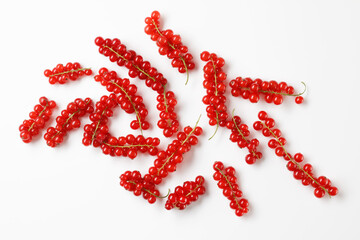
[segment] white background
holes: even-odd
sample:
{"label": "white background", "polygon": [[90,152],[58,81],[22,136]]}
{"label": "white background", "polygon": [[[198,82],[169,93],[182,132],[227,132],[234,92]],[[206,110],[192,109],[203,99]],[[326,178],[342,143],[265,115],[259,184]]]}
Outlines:
{"label": "white background", "polygon": [[[268,1],[264,0],[234,1],[183,1],[2,1],[0,8],[1,33],[0,42],[1,77],[0,172],[0,239],[174,239],[275,239],[354,239],[358,239],[360,234],[358,224],[360,195],[359,186],[359,137],[360,41],[360,1],[328,1]],[[207,193],[184,211],[165,211],[163,200],[152,205],[120,187],[118,176],[125,171],[137,169],[145,173],[155,158],[142,155],[132,161],[127,158],[113,158],[103,155],[99,149],[81,146],[82,128],[69,134],[63,144],[55,149],[49,148],[41,137],[29,144],[20,141],[18,127],[42,95],[55,100],[59,105],[53,116],[57,116],[67,103],[78,97],[97,99],[107,91],[90,77],[63,85],[50,86],[42,71],[59,63],[79,61],[83,66],[90,67],[95,71],[104,66],[115,70],[124,78],[128,73],[98,53],[93,41],[99,35],[112,38],[117,37],[148,60],[169,79],[170,87],[178,97],[177,110],[182,126],[193,125],[200,114],[204,115],[199,124],[206,130],[199,143],[186,155],[177,172],[173,174],[159,187],[162,193],[202,174],[206,179]],[[273,151],[267,148],[265,138],[251,131],[261,142],[264,158],[252,167],[243,161],[246,153],[228,140],[229,132],[222,128],[211,141],[206,140],[215,129],[208,125],[204,106],[201,101],[205,91],[202,87],[202,64],[198,55],[204,50],[215,52],[226,60],[226,69],[229,81],[237,76],[260,78],[288,82],[301,92],[301,80],[309,85],[304,104],[296,105],[291,97],[280,106],[263,103],[254,104],[228,95],[229,109],[236,108],[236,112],[250,127],[256,119],[258,111],[264,109],[274,118],[288,141],[290,153],[302,152],[306,160],[313,164],[316,174],[328,176],[339,189],[339,195],[332,198],[315,199],[312,188],[303,186],[290,175],[285,161],[275,156]],[[183,41],[196,58],[197,69],[191,73],[189,84],[184,87],[185,77],[172,68],[168,59],[158,54],[156,46],[143,31],[145,18],[155,9],[161,11],[163,28],[170,28],[182,36]],[[236,168],[240,186],[250,203],[251,212],[238,219],[212,178],[212,165],[217,159]],[[153,127],[146,136],[161,136],[161,147],[165,148],[170,140],[163,138],[155,124],[158,118],[155,103],[156,94],[138,80],[132,80],[136,83],[148,106]],[[134,131],[129,130],[129,121],[135,117],[118,110],[111,120],[111,131],[118,136]],[[47,126],[54,125],[52,120]]]}

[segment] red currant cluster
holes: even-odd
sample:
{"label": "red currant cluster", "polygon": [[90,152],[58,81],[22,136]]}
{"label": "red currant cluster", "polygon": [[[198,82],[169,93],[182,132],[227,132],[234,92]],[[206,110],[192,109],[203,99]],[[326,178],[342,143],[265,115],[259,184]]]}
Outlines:
{"label": "red currant cluster", "polygon": [[176,171],[177,165],[183,161],[183,154],[191,150],[191,146],[198,144],[198,140],[196,136],[202,135],[202,128],[197,126],[199,119],[193,129],[189,126],[185,127],[183,132],[179,132],[177,135],[177,139],[173,140],[171,144],[169,144],[166,151],[158,151],[157,158],[154,162],[154,166],[149,168],[149,174],[154,177],[154,184],[160,184],[163,178],[167,177],[169,173]]}
{"label": "red currant cluster", "polygon": [[69,79],[73,81],[77,80],[80,76],[87,75],[89,75],[88,76],[92,74],[92,70],[89,68],[82,68],[79,63],[75,62],[76,63],[72,63],[68,62],[65,66],[63,64],[59,64],[52,70],[46,69],[44,72],[45,77],[49,77],[49,82],[50,84],[54,84],[58,83],[61,84],[65,84]]}
{"label": "red currant cluster", "polygon": [[241,123],[241,118],[238,116],[233,116],[231,120],[226,123],[226,127],[231,130],[230,140],[233,142],[237,143],[237,145],[241,148],[247,148],[249,152],[250,153],[246,155],[245,159],[246,163],[250,164],[254,164],[257,160],[262,158],[262,153],[256,150],[259,145],[259,141],[256,138],[249,140],[247,138],[250,134],[249,130],[247,125]]}
{"label": "red currant cluster", "polygon": [[177,115],[174,111],[174,108],[177,103],[177,101],[173,92],[171,91],[164,91],[164,94],[159,94],[157,97],[158,105],[157,103],[157,108],[160,112],[159,117],[161,118],[160,119],[157,124],[160,129],[163,129],[163,133],[165,137],[170,137],[175,133],[177,132],[179,127],[179,123],[177,119]]}
{"label": "red currant cluster", "polygon": [[175,189],[174,193],[169,194],[168,199],[166,202],[165,207],[168,211],[174,208],[181,210],[185,209],[191,203],[197,200],[199,196],[199,195],[203,195],[205,193],[205,189],[204,184],[205,180],[203,176],[197,176],[195,180],[196,181],[187,181],[183,183],[183,186],[177,186]]}
{"label": "red currant cluster", "polygon": [[149,174],[145,174],[143,178],[140,172],[138,171],[127,171],[121,175],[120,178],[120,186],[124,187],[127,191],[132,191],[136,197],[142,195],[144,199],[145,199],[151,204],[155,203],[158,197],[159,198],[164,198],[168,196],[161,197],[163,196],[160,196],[160,192],[155,188],[155,185],[152,178]]}
{"label": "red currant cluster", "polygon": [[[163,76],[163,74],[159,73],[156,68],[151,66],[150,62],[143,60],[142,56],[136,54],[136,52],[132,50],[127,50],[126,46],[123,43],[122,45],[120,40],[116,38],[112,40],[110,39],[105,39],[105,41],[102,37],[98,37],[95,39],[95,43],[99,48],[99,52],[105,56],[109,57],[110,61],[115,62],[120,66],[125,66],[129,71],[128,73],[131,78],[139,77],[138,78],[145,81],[146,86],[150,87],[159,94],[157,98],[164,98],[165,107],[160,113],[160,124],[163,128],[163,133],[165,137],[170,137],[178,131],[179,122],[176,119],[176,115],[173,111],[177,101],[171,100],[176,98],[172,92],[166,92],[165,87],[167,80]],[[167,104],[170,101],[174,105]],[[167,124],[164,128],[164,120]],[[170,96],[171,96],[171,99],[166,99]]]}
{"label": "red currant cluster", "polygon": [[135,130],[140,128],[141,131],[149,129],[150,125],[148,121],[146,121],[146,116],[149,114],[143,102],[143,97],[136,95],[137,89],[136,85],[130,83],[129,79],[122,79],[118,77],[115,71],[109,71],[105,68],[101,68],[99,71],[99,74],[94,77],[96,81],[101,83],[101,85],[105,86],[107,90],[116,94],[117,94],[117,102],[124,111],[130,114],[135,112],[137,120],[133,120],[130,125],[131,128]]}
{"label": "red currant cluster", "polygon": [[42,97],[38,100],[40,104],[35,105],[34,110],[35,111],[30,112],[29,115],[30,119],[28,120],[24,120],[22,124],[19,126],[20,136],[24,143],[29,143],[32,141],[33,137],[39,134],[41,129],[45,128],[45,123],[49,120],[51,115],[52,115],[52,109],[56,107],[56,103],[53,100],[49,101],[46,97]]}
{"label": "red currant cluster", "polygon": [[157,11],[152,11],[151,17],[147,17],[145,20],[146,25],[145,29],[145,33],[151,36],[151,40],[156,41],[157,46],[159,47],[159,51],[160,55],[167,55],[168,59],[172,59],[171,63],[174,68],[178,68],[179,73],[187,73],[187,78],[186,85],[189,78],[189,70],[195,69],[195,65],[193,61],[193,57],[188,51],[188,47],[182,44],[180,35],[174,34],[172,30],[169,29],[165,30],[160,30],[160,13]]}
{"label": "red currant cluster", "polygon": [[94,113],[91,113],[89,117],[92,123],[84,126],[84,132],[83,143],[86,147],[92,144],[95,147],[101,147],[103,153],[112,156],[122,156],[134,159],[139,151],[144,153],[147,152],[151,155],[156,155],[158,152],[157,146],[161,143],[158,138],[146,138],[141,135],[135,137],[134,135],[130,134],[125,137],[123,136],[118,138],[114,137],[109,133],[108,120],[113,114],[113,110],[112,109],[118,106],[116,94],[109,94],[111,95],[101,97],[100,101],[95,104],[96,108]]}
{"label": "red currant cluster", "polygon": [[263,135],[267,137],[272,137],[272,139],[268,141],[268,146],[273,149],[275,149],[276,156],[283,157],[287,162],[288,160],[287,166],[288,170],[293,172],[294,179],[301,180],[304,186],[310,185],[315,188],[314,195],[319,198],[323,197],[326,193],[332,196],[337,195],[338,191],[337,187],[333,187],[330,180],[323,176],[316,178],[312,172],[313,168],[311,164],[307,164],[301,165],[304,161],[304,157],[301,153],[297,153],[293,156],[285,149],[286,139],[282,137],[282,133],[279,129],[275,128],[275,123],[274,119],[270,118],[266,112],[260,111],[258,115],[260,121],[256,121],[253,126],[255,130],[262,131]]}
{"label": "red currant cluster", "polygon": [[92,113],[94,110],[93,103],[91,99],[87,97],[84,101],[80,98],[76,98],[75,101],[68,104],[66,109],[60,112],[62,113],[56,119],[56,127],[49,127],[46,132],[44,136],[48,146],[55,147],[63,142],[63,139],[66,135],[68,131],[79,128],[81,125],[79,118],[83,117],[87,113]]}
{"label": "red currant cluster", "polygon": [[226,102],[225,92],[226,88],[225,81],[227,76],[225,72],[222,71],[222,67],[224,66],[225,62],[223,58],[219,57],[214,53],[210,53],[206,51],[201,53],[201,60],[207,62],[203,68],[204,74],[204,78],[203,85],[206,90],[207,94],[203,98],[203,104],[208,105],[206,109],[207,115],[209,118],[209,124],[212,126],[218,125],[216,129],[215,134],[219,126],[225,127],[228,117]]}
{"label": "red currant cluster", "polygon": [[280,105],[283,101],[283,96],[296,96],[295,101],[297,104],[301,104],[304,99],[301,95],[306,91],[306,85],[302,82],[304,84],[305,88],[302,93],[294,94],[294,88],[283,81],[279,83],[273,80],[268,82],[263,80],[259,79],[252,80],[251,78],[244,78],[238,77],[235,79],[231,80],[229,85],[232,89],[231,92],[232,96],[236,97],[240,96],[244,99],[249,99],[249,101],[253,103],[257,103],[260,99],[260,95],[264,95],[265,101],[268,103],[273,103],[276,105]]}
{"label": "red currant cluster", "polygon": [[241,198],[243,194],[239,188],[237,183],[236,172],[234,168],[230,166],[230,167],[225,168],[223,163],[219,161],[216,161],[213,166],[215,172],[213,176],[214,180],[218,181],[218,187],[223,190],[223,195],[230,200],[230,208],[235,210],[235,214],[240,217],[247,213],[249,209],[248,208],[249,204],[247,199]]}
{"label": "red currant cluster", "polygon": [[128,157],[133,160],[137,155],[138,152],[146,153],[147,151],[150,155],[155,156],[158,152],[157,146],[161,143],[160,142],[159,138],[152,138],[150,137],[146,138],[142,135],[135,136],[129,133],[126,137],[123,136],[118,138],[110,136],[101,144],[101,148],[104,154],[114,156],[121,156]]}

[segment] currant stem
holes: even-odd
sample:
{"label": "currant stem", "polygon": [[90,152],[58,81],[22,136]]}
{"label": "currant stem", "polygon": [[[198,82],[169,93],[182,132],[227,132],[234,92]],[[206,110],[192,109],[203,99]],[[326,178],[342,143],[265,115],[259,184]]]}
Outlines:
{"label": "currant stem", "polygon": [[[215,96],[219,95],[218,94],[217,87],[217,74],[215,65],[213,60],[211,57],[212,66],[213,64],[214,73],[215,89]],[[217,132],[219,127],[219,123],[218,112],[219,111],[215,110],[217,123],[215,131],[213,134],[208,140],[210,140],[214,137]]]}
{"label": "currant stem", "polygon": [[241,210],[242,208],[238,202],[236,195],[233,193],[233,189],[231,184],[227,177],[220,169],[216,167],[216,168],[222,175],[225,179],[229,185],[230,188],[232,192],[233,197],[236,203]]}
{"label": "currant stem", "polygon": [[217,121],[216,128],[213,134],[208,140],[210,140],[215,136],[217,132],[219,127],[218,117],[218,113],[216,110],[216,117]]}
{"label": "currant stem", "polygon": [[[168,191],[167,195],[163,196],[158,196],[154,194],[149,190],[145,188],[143,188],[141,189],[156,197],[157,198],[166,198],[170,193],[170,189],[168,189]],[[133,183],[131,184],[137,185],[137,183],[132,181],[128,181],[129,183]]]}
{"label": "currant stem", "polygon": [[[271,91],[259,90],[258,92],[264,93],[268,93],[273,94],[287,96],[299,96],[303,95],[306,91],[307,87],[305,83],[304,82],[300,82],[304,85],[304,90],[300,93],[294,94],[290,94],[279,92]],[[250,90],[250,88],[241,88],[245,90]]]}
{"label": "currant stem", "polygon": [[[235,121],[234,117],[234,113],[235,109],[233,109],[232,114],[232,119],[235,126],[238,132],[244,140],[248,143],[250,142],[245,138],[245,137],[241,131],[238,127]],[[254,156],[259,160],[259,159],[255,151],[253,150],[251,151]]]}
{"label": "currant stem", "polygon": [[155,147],[152,145],[142,144],[126,145],[112,145],[108,143],[103,143],[106,144],[108,146],[118,148],[126,148],[141,147]]}
{"label": "currant stem", "polygon": [[49,77],[58,76],[56,75],[61,75],[69,73],[81,71],[85,70],[89,70],[92,68],[79,68],[81,69],[77,69],[64,72],[54,74],[49,76]]}
{"label": "currant stem", "polygon": [[[163,94],[164,98],[165,112],[169,113],[168,112],[168,107],[166,95],[166,83],[163,87],[164,89]],[[167,119],[167,122],[168,126],[172,126],[171,125],[170,119]]]}
{"label": "currant stem", "polygon": [[284,151],[287,157],[288,157],[290,161],[294,163],[298,168],[299,169],[312,180],[321,188],[331,197],[327,189],[322,186],[307,172],[302,168],[300,164],[293,159],[286,150],[284,146],[279,139],[274,133],[271,129],[262,122],[261,122],[270,132],[276,139],[276,140],[280,145],[281,147]]}
{"label": "currant stem", "polygon": [[139,123],[139,128],[141,132],[141,135],[143,135],[143,130],[141,124],[141,120],[138,112],[135,106],[135,105],[130,97],[126,91],[119,85],[113,81],[112,82],[112,83],[121,89],[129,100],[135,112],[137,119]]}
{"label": "currant stem", "polygon": [[[186,70],[187,78],[185,85],[187,85],[189,78],[189,72],[185,61],[182,55],[179,55],[179,57],[183,63],[185,70]],[[156,24],[154,20],[152,20],[153,24],[155,28],[159,34],[159,35],[164,36],[161,32],[157,25]],[[168,45],[174,50],[176,49],[175,46],[168,42]]]}
{"label": "currant stem", "polygon": [[187,75],[187,78],[185,84],[186,86],[189,80],[189,72],[185,61],[183,57],[181,55],[180,57],[181,61],[182,61]]}
{"label": "currant stem", "polygon": [[[41,117],[44,112],[48,106],[48,101],[46,101],[46,104],[39,114],[38,117]],[[28,131],[29,133],[34,126],[35,124],[35,120],[29,128]]]}
{"label": "currant stem", "polygon": [[[132,66],[136,68],[136,69],[144,74],[149,78],[151,79],[155,82],[156,82],[155,78],[154,78],[144,71],[138,66],[132,63]],[[127,62],[130,61],[123,56],[114,50],[110,47],[105,45],[102,46],[107,48],[114,53],[119,57],[120,57],[125,61]]]}
{"label": "currant stem", "polygon": [[[200,115],[195,125],[192,130],[187,136],[183,142],[182,141],[180,146],[182,146],[189,138],[195,130],[195,129],[197,126],[200,120],[201,116],[202,115]],[[163,164],[158,170],[158,174],[161,170],[161,168],[162,170],[165,166],[175,154],[178,151],[176,151],[170,155]]]}
{"label": "currant stem", "polygon": [[93,134],[92,137],[92,142],[94,140],[95,136],[100,124],[101,120],[101,119],[105,113],[106,109],[107,111],[107,106],[103,111],[101,115],[101,117],[98,122],[95,129]]}

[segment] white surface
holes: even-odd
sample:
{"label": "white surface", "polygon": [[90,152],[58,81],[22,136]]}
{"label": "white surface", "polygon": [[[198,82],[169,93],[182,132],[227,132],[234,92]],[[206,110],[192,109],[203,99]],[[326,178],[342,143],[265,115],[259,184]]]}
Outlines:
{"label": "white surface", "polygon": [[[352,1],[186,1],[170,1],[3,1],[0,5],[1,36],[0,40],[1,62],[0,187],[0,239],[231,239],[237,238],[250,239],[358,239],[360,234],[358,223],[360,195],[359,188],[359,129],[358,124],[360,77],[360,1]],[[91,78],[85,78],[64,86],[48,84],[42,70],[70,61],[79,61],[82,65],[98,70],[102,65],[114,69],[125,78],[127,72],[99,54],[92,40],[99,35],[112,38],[117,37],[148,60],[166,76],[178,98],[177,110],[182,126],[194,124],[199,114],[203,115],[200,124],[206,132],[198,145],[188,153],[179,169],[159,187],[164,192],[200,174],[204,175],[207,181],[207,193],[184,211],[166,211],[163,207],[165,201],[151,205],[118,186],[118,176],[126,170],[139,169],[143,174],[153,163],[153,158],[142,155],[132,162],[129,158],[114,159],[102,154],[99,149],[81,146],[82,129],[72,132],[60,147],[51,150],[42,139],[24,145],[19,137],[18,127],[43,94],[59,104],[54,116],[77,97],[91,97],[96,100],[107,91]],[[204,105],[200,102],[205,92],[202,87],[202,64],[198,57],[202,50],[208,50],[224,57],[229,80],[237,76],[259,77],[268,80],[285,81],[301,89],[300,81],[305,81],[308,86],[304,105],[297,105],[289,98],[280,106],[261,103],[257,105],[228,96],[230,110],[234,107],[247,124],[252,125],[261,109],[267,110],[276,121],[288,141],[290,152],[302,152],[308,162],[313,164],[316,174],[328,176],[341,192],[336,198],[315,199],[312,188],[303,186],[291,176],[285,167],[286,163],[267,148],[263,136],[256,135],[263,145],[264,160],[253,166],[245,165],[244,158],[246,152],[227,140],[230,133],[224,129],[219,131],[212,141],[207,140],[214,129],[208,125]],[[167,59],[157,53],[157,47],[143,31],[145,18],[155,9],[161,12],[163,26],[179,34],[196,58],[198,69],[191,73],[189,84],[184,86],[185,76],[178,74]],[[250,204],[251,212],[243,218],[236,217],[212,178],[212,162],[219,159],[236,168],[241,187]],[[143,82],[136,81],[139,91],[144,97],[155,126],[158,112],[155,108],[155,93],[146,88]],[[118,117],[111,119],[111,130],[118,135],[128,133],[129,120],[134,118],[118,110]],[[155,127],[146,134],[150,136],[160,136],[160,131]],[[170,142],[161,137],[161,146],[165,147]]]}

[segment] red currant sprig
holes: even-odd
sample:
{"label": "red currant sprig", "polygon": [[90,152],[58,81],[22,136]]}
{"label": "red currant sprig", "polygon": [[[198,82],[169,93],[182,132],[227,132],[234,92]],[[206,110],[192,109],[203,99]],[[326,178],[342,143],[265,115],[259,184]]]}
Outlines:
{"label": "red currant sprig", "polygon": [[187,181],[183,183],[183,186],[177,186],[175,189],[174,193],[169,194],[168,199],[166,202],[165,207],[168,211],[174,208],[181,210],[184,210],[191,203],[197,200],[199,196],[199,195],[203,195],[205,192],[205,188],[204,186],[205,180],[203,176],[197,176],[195,180],[196,181]]}
{"label": "red currant sprig", "polygon": [[56,103],[53,100],[49,101],[46,97],[42,97],[38,100],[40,104],[35,105],[34,110],[35,111],[30,112],[29,115],[30,119],[28,120],[24,120],[22,124],[19,126],[20,136],[24,143],[29,143],[32,141],[33,137],[39,134],[41,129],[45,128],[45,123],[49,120],[51,115],[52,115],[52,109],[56,107]]}
{"label": "red currant sprig", "polygon": [[213,166],[215,172],[213,176],[214,180],[218,182],[218,187],[223,190],[223,195],[230,200],[230,208],[235,210],[235,214],[240,217],[247,213],[249,209],[248,208],[249,204],[247,199],[242,198],[243,193],[239,188],[237,183],[236,172],[234,168],[230,166],[225,168],[223,163],[219,161],[216,161]]}
{"label": "red currant sprig", "polygon": [[185,85],[188,83],[189,77],[189,70],[195,69],[195,63],[191,60],[193,60],[193,56],[188,52],[188,47],[182,44],[180,35],[174,34],[172,30],[169,29],[165,30],[160,30],[160,13],[157,11],[152,11],[151,17],[147,17],[145,20],[146,25],[145,29],[145,33],[151,36],[151,40],[156,41],[157,46],[159,47],[159,51],[160,55],[167,55],[168,58],[173,60],[171,63],[174,68],[178,68],[179,73],[187,73],[187,79]]}
{"label": "red currant sprig", "polygon": [[74,63],[70,63],[70,62],[65,65],[65,66],[62,64],[58,64],[53,70],[47,69],[44,72],[45,77],[49,77],[49,82],[50,84],[54,84],[58,83],[61,84],[65,84],[69,79],[73,81],[77,80],[80,76],[86,75],[88,76],[92,74],[92,70],[89,68],[82,68],[80,64],[76,62]]}
{"label": "red currant sprig", "polygon": [[101,85],[105,86],[107,90],[116,94],[117,94],[117,101],[121,108],[128,113],[135,113],[137,120],[131,121],[130,127],[135,130],[140,128],[141,134],[143,129],[145,130],[149,129],[150,125],[146,118],[148,112],[143,102],[143,98],[136,94],[137,88],[134,84],[130,84],[130,82],[127,78],[122,79],[118,77],[115,71],[109,71],[105,68],[101,68],[99,71],[99,74],[94,77],[96,81],[101,83]]}
{"label": "red currant sprig", "polygon": [[164,90],[163,94],[159,94],[157,97],[158,105],[157,103],[157,108],[160,112],[159,116],[161,118],[160,119],[157,124],[160,129],[163,129],[163,133],[165,137],[170,137],[175,133],[177,132],[179,127],[179,123],[177,119],[177,115],[174,111],[174,107],[176,106],[177,102],[175,95],[172,91],[166,91]]}
{"label": "red currant sprig", "polygon": [[277,156],[282,157],[287,161],[288,161],[287,166],[288,170],[293,172],[294,178],[301,181],[304,186],[310,185],[315,188],[314,195],[319,198],[322,198],[326,193],[330,196],[334,196],[338,194],[338,189],[332,185],[331,181],[325,177],[321,176],[317,178],[314,176],[312,164],[306,164],[302,165],[304,157],[301,153],[297,153],[293,156],[287,151],[285,147],[286,143],[286,139],[282,137],[282,134],[280,130],[275,128],[275,123],[274,119],[270,118],[266,112],[260,111],[258,115],[260,121],[256,121],[253,126],[255,130],[262,131],[263,135],[267,137],[272,137],[272,139],[268,141],[268,146],[273,149],[274,149]]}
{"label": "red currant sprig", "polygon": [[140,172],[138,171],[126,171],[125,173],[120,176],[120,186],[124,187],[127,191],[132,191],[135,196],[139,196],[142,195],[144,199],[145,199],[151,204],[155,203],[158,197],[159,198],[165,198],[169,195],[170,189],[166,196],[160,196],[160,193],[155,187],[152,176],[148,174],[146,174],[142,177]]}
{"label": "red currant sprig", "polygon": [[207,93],[203,98],[203,103],[208,105],[206,109],[209,120],[209,124],[212,126],[216,125],[216,129],[213,135],[209,139],[213,139],[220,125],[222,127],[226,126],[227,119],[228,117],[227,108],[225,104],[226,98],[224,94],[226,89],[225,81],[227,76],[225,72],[222,71],[222,67],[224,66],[225,62],[224,58],[219,57],[214,53],[210,53],[206,51],[201,53],[201,60],[206,62],[206,63],[203,69],[204,73],[204,78],[203,85],[207,92]]}
{"label": "red currant sprig", "polygon": [[120,66],[125,66],[129,71],[128,73],[131,78],[139,77],[138,78],[145,81],[146,86],[151,88],[159,94],[157,99],[164,97],[164,102],[168,103],[170,104],[165,104],[165,108],[160,111],[160,119],[158,123],[162,128],[165,137],[170,137],[178,131],[179,127],[179,123],[175,116],[174,108],[176,104],[175,96],[171,91],[167,92],[165,88],[166,88],[167,81],[162,74],[157,71],[157,69],[151,66],[150,62],[143,60],[142,56],[136,54],[136,52],[132,50],[127,50],[126,46],[122,44],[120,40],[116,38],[112,40],[110,39],[104,39],[100,37],[95,38],[95,43],[99,48],[99,52],[105,56],[109,57],[110,61],[115,62]]}
{"label": "red currant sprig", "polygon": [[280,105],[283,101],[283,96],[295,96],[295,102],[300,105],[304,100],[301,95],[305,93],[306,89],[306,86],[304,82],[300,82],[305,86],[303,92],[295,94],[293,87],[284,82],[279,83],[273,80],[269,82],[258,79],[253,80],[250,78],[244,78],[238,77],[235,79],[231,80],[229,85],[232,89],[231,92],[232,96],[236,97],[240,96],[244,99],[249,99],[249,101],[253,103],[257,103],[260,99],[260,95],[264,95],[265,101],[268,103],[273,103],[276,105]]}
{"label": "red currant sprig", "polygon": [[226,127],[231,130],[230,140],[233,142],[237,143],[237,145],[241,148],[247,148],[249,152],[250,153],[246,155],[245,159],[246,163],[251,164],[253,164],[258,160],[262,158],[262,153],[257,151],[257,147],[259,146],[259,142],[256,138],[249,140],[248,137],[250,133],[246,124],[242,124],[241,122],[241,118],[238,116],[234,116],[234,109],[232,113],[232,120],[231,120],[226,123]]}
{"label": "red currant sprig", "polygon": [[121,156],[128,157],[133,160],[137,155],[138,151],[144,153],[148,152],[150,155],[155,156],[158,152],[157,146],[160,144],[159,138],[152,138],[150,137],[146,138],[142,135],[135,136],[131,134],[118,138],[110,136],[101,144],[101,148],[104,154],[114,156]]}
{"label": "red currant sprig", "polygon": [[199,142],[196,136],[202,135],[202,128],[197,126],[200,119],[200,116],[193,129],[189,126],[185,127],[183,132],[179,132],[177,135],[177,139],[173,140],[171,144],[169,144],[166,151],[158,151],[157,158],[154,162],[154,166],[149,168],[149,174],[154,177],[154,184],[160,184],[163,178],[167,177],[169,173],[176,171],[177,165],[183,161],[183,154],[191,150],[191,146],[195,145]]}
{"label": "red currant sprig", "polygon": [[57,123],[55,127],[49,127],[46,132],[44,136],[48,146],[55,147],[63,142],[64,135],[66,137],[67,132],[80,127],[81,125],[79,118],[84,116],[87,113],[92,113],[94,110],[93,103],[91,99],[87,97],[84,101],[80,98],[77,98],[72,102],[68,104],[66,109],[62,111],[60,115],[56,119],[56,123]]}

